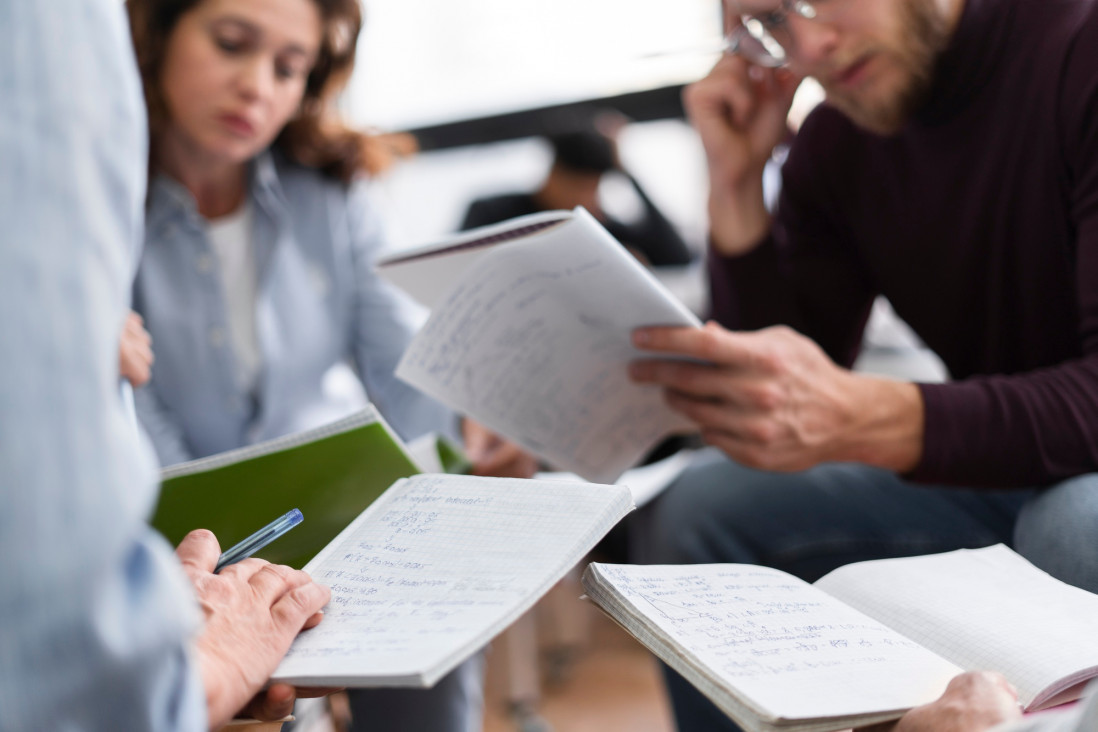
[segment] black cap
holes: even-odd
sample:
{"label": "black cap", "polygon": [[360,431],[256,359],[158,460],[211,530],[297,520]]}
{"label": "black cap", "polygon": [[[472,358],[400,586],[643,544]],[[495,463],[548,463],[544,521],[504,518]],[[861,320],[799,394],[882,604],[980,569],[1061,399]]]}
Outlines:
{"label": "black cap", "polygon": [[554,164],[574,171],[601,174],[615,168],[617,159],[614,141],[594,129],[554,133],[547,137],[554,151]]}

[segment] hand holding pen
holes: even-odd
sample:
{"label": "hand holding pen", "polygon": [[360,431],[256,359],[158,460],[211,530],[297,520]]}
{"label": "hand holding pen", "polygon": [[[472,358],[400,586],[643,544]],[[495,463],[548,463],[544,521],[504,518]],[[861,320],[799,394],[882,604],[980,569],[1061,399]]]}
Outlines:
{"label": "hand holding pen", "polygon": [[225,552],[221,555],[214,570],[215,575],[225,567],[245,559],[282,536],[303,521],[303,516],[299,509],[295,508],[260,529]]}
{"label": "hand holding pen", "polygon": [[[264,720],[280,719],[290,712],[298,691],[288,684],[275,684],[259,693],[299,632],[318,624],[323,617],[321,610],[330,598],[330,590],[314,582],[305,572],[255,559],[228,567],[218,575],[213,573],[219,562],[220,548],[213,533],[199,529],[187,535],[175,551],[190,579],[205,621],[193,644],[194,652],[209,702],[211,727],[219,727],[236,713],[246,709],[247,715]],[[230,551],[241,560],[248,551],[234,547]],[[274,540],[268,534],[264,544]],[[261,548],[253,543],[252,552]]]}

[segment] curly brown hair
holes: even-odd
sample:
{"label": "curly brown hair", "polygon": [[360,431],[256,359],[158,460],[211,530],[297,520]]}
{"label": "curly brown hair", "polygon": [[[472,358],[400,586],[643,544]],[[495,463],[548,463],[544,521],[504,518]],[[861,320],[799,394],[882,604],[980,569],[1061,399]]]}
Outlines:
{"label": "curly brown hair", "polygon": [[[319,53],[307,79],[300,111],[281,131],[273,145],[290,160],[318,170],[325,175],[348,183],[360,173],[376,173],[388,166],[395,155],[403,152],[387,144],[383,140],[352,129],[341,122],[333,104],[353,70],[357,42],[363,19],[358,0],[312,0],[320,11],[323,30]],[[160,75],[169,38],[180,18],[203,0],[128,0],[127,5],[131,31],[149,115],[150,132],[154,139],[167,121],[167,110],[160,88]]]}

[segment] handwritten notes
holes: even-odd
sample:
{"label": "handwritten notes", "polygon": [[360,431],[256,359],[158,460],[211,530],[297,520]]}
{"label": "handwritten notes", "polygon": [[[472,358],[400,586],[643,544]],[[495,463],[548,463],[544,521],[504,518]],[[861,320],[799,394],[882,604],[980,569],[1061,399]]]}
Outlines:
{"label": "handwritten notes", "polygon": [[629,382],[627,363],[643,355],[630,345],[631,331],[643,325],[699,325],[698,321],[582,209],[567,223],[494,248],[468,268],[432,312],[430,319],[407,350],[396,372],[399,377],[565,469],[597,482],[612,482],[666,435],[688,426],[664,404],[659,391]]}
{"label": "handwritten notes", "polygon": [[633,506],[628,491],[622,487],[436,475],[423,475],[397,482],[305,568],[317,581],[332,588],[333,597],[321,626],[300,635],[274,677],[308,685],[386,686],[429,686],[505,628],[552,586]]}
{"label": "handwritten notes", "polygon": [[805,719],[859,715],[907,707],[933,700],[960,669],[872,619],[840,603],[814,587],[778,570],[742,565],[702,565],[690,567],[591,565],[583,580],[589,594],[659,654],[690,680],[716,676],[714,687],[731,689],[725,708],[744,705],[771,719]]}

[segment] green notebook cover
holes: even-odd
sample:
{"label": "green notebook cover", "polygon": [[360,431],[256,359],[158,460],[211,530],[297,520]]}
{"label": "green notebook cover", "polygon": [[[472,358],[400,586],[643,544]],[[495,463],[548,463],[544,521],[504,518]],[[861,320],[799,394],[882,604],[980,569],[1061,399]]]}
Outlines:
{"label": "green notebook cover", "polygon": [[436,445],[437,454],[444,473],[451,474],[469,474],[472,469],[472,465],[462,448],[445,436],[438,435]]}
{"label": "green notebook cover", "polygon": [[372,408],[318,429],[164,469],[159,501],[151,524],[176,546],[189,531],[201,527],[215,532],[223,551],[295,507],[302,511],[304,522],[254,555],[275,563],[301,568],[396,480],[420,473],[400,442]]}

